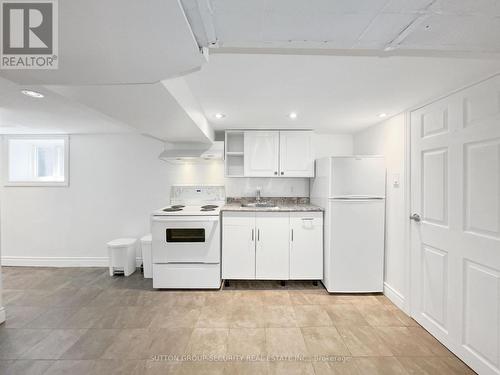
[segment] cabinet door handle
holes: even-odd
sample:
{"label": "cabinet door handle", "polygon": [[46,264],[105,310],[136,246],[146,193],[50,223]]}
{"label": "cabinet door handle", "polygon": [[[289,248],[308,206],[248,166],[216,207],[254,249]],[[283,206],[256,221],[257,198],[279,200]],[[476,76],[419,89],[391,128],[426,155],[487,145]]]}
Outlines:
{"label": "cabinet door handle", "polygon": [[276,171],[275,170],[274,175],[277,175],[279,173]]}
{"label": "cabinet door handle", "polygon": [[260,241],[260,229],[258,229],[257,232],[257,241]]}
{"label": "cabinet door handle", "polygon": [[284,175],[284,172],[282,170],[281,175]]}
{"label": "cabinet door handle", "polygon": [[251,237],[253,243],[254,240],[254,229],[252,229],[252,234]]}
{"label": "cabinet door handle", "polygon": [[293,243],[294,239],[294,231],[295,230],[291,229],[291,240]]}

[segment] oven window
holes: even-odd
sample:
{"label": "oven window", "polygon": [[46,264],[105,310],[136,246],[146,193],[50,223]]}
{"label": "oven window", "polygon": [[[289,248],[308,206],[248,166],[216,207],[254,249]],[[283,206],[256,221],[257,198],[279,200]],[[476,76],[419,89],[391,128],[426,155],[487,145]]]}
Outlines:
{"label": "oven window", "polygon": [[172,228],[166,230],[166,238],[167,242],[205,242],[205,228]]}

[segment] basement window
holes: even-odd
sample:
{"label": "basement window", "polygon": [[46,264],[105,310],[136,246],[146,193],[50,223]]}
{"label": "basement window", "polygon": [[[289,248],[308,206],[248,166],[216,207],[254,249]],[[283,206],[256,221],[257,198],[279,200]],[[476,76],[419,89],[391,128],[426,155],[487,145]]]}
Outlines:
{"label": "basement window", "polygon": [[68,136],[6,136],[4,142],[4,176],[5,186],[68,186]]}

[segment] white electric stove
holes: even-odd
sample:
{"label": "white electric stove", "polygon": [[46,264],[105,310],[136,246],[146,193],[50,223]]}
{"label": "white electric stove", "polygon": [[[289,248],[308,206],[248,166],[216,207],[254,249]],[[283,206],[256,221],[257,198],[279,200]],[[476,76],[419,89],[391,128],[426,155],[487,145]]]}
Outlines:
{"label": "white electric stove", "polygon": [[153,212],[153,216],[219,216],[220,208],[225,202],[219,203],[218,201],[217,203],[197,205],[190,205],[176,204],[165,207],[160,209]]}
{"label": "white electric stove", "polygon": [[178,185],[171,188],[171,205],[154,211],[151,218],[152,236],[153,288],[178,289],[219,289],[221,284],[221,268],[220,263],[221,255],[220,228],[219,221],[220,207],[225,203],[225,191],[223,186],[182,186]]}

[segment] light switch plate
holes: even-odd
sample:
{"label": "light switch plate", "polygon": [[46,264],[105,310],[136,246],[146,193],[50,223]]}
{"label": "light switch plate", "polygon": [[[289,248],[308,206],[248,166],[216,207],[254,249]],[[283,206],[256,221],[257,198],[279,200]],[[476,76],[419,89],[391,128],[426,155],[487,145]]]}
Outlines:
{"label": "light switch plate", "polygon": [[400,175],[399,173],[395,173],[394,175],[393,173],[393,187],[395,188],[399,188],[400,186]]}

